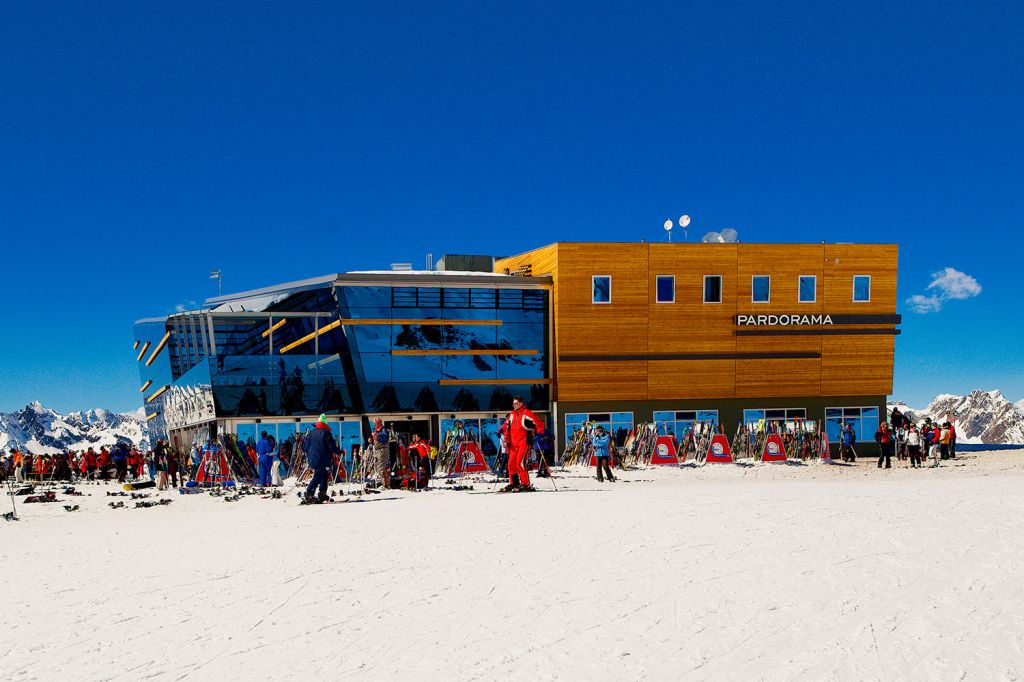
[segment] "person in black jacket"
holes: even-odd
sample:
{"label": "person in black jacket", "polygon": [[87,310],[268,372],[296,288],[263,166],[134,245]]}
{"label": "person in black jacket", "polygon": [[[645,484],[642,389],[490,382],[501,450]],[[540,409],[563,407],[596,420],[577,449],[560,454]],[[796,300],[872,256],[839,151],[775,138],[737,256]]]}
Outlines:
{"label": "person in black jacket", "polygon": [[[332,472],[335,454],[341,453],[327,423],[325,415],[321,415],[314,429],[304,437],[303,448],[307,458],[307,463],[313,474],[304,497],[304,503],[322,503],[331,499],[325,494]],[[319,488],[319,494],[314,499],[313,492]]]}

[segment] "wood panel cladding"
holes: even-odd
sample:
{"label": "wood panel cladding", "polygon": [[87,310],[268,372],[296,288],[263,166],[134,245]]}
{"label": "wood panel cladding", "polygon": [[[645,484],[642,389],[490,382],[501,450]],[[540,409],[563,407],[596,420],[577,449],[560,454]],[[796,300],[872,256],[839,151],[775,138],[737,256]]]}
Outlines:
{"label": "wood panel cladding", "polygon": [[[496,272],[529,264],[534,275],[551,274],[553,281],[556,399],[568,401],[797,397],[823,395],[885,395],[891,393],[895,325],[867,322],[827,326],[743,327],[756,335],[737,335],[736,315],[896,315],[897,245],[812,244],[560,243],[495,262]],[[593,275],[608,275],[613,279],[610,305],[591,303]],[[772,292],[768,303],[754,303],[751,299],[753,276],[769,275]],[[721,303],[704,303],[704,275],[722,276]],[[853,302],[853,276],[871,275],[871,301]],[[657,276],[674,277],[674,302],[657,303]],[[799,276],[812,274],[816,279],[815,301],[799,302]],[[787,356],[749,358],[751,354]]]}
{"label": "wood panel cladding", "polygon": [[648,361],[586,361],[560,363],[558,379],[559,400],[570,401],[592,401],[609,399],[620,400],[645,400],[648,394]]}

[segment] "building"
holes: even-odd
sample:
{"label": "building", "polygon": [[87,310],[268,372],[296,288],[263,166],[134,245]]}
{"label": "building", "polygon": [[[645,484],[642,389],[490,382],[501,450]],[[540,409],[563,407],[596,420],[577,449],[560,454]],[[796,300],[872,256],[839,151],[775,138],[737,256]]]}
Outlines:
{"label": "building", "polygon": [[872,438],[892,387],[894,342],[896,334],[896,245],[557,243],[506,259],[445,256],[449,268],[493,262],[494,272],[388,271],[344,273],[210,299],[198,310],[136,323],[135,347],[145,403],[154,430],[186,446],[196,438],[229,431],[245,439],[267,429],[282,441],[327,412],[346,446],[361,442],[372,416],[380,416],[400,431],[437,440],[458,419],[479,436],[485,454],[494,454],[498,426],[515,393],[523,394],[534,411],[556,428],[559,444],[583,421],[604,422],[621,441],[635,423],[655,421],[680,434],[696,419],[720,422],[728,432],[758,418],[825,420],[833,437],[840,421],[853,422],[861,440]]}
{"label": "building", "polygon": [[840,421],[854,423],[859,440],[872,440],[892,387],[895,338],[900,317],[896,313],[897,245],[812,244],[558,243],[495,262],[496,270],[551,275],[554,314],[553,399],[562,439],[576,425],[588,420],[606,424],[620,441],[633,423],[655,421],[680,434],[696,419],[716,421],[731,434],[739,424],[765,419],[825,419],[833,441]]}
{"label": "building", "polygon": [[550,278],[512,277],[486,272],[461,272],[448,270],[344,273],[209,299],[201,309],[135,323],[135,344],[146,410],[154,433],[187,448],[192,442],[229,431],[246,440],[265,430],[282,440],[313,425],[320,413],[326,413],[345,447],[362,442],[371,417],[381,417],[402,434],[416,433],[435,441],[458,419],[489,444],[484,450],[493,453],[497,430],[514,394],[522,393],[545,419],[550,408]]}

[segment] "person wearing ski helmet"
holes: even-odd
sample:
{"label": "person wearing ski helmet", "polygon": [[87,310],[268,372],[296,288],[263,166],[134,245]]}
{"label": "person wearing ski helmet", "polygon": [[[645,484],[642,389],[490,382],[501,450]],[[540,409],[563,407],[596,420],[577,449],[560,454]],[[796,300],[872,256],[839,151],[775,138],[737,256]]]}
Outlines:
{"label": "person wearing ski helmet", "polygon": [[499,432],[505,437],[508,456],[508,468],[510,481],[505,490],[509,491],[532,490],[524,463],[526,457],[532,445],[534,435],[544,433],[544,426],[542,421],[526,407],[522,396],[513,396],[513,410],[507,414]]}
{"label": "person wearing ski helmet", "polygon": [[[320,503],[330,500],[326,493],[333,466],[333,456],[339,449],[336,442],[326,421],[326,416],[321,414],[313,430],[306,435],[303,440],[303,448],[307,458],[308,467],[313,471],[313,476],[305,492],[304,503]],[[314,498],[314,492],[319,489],[318,496]]]}

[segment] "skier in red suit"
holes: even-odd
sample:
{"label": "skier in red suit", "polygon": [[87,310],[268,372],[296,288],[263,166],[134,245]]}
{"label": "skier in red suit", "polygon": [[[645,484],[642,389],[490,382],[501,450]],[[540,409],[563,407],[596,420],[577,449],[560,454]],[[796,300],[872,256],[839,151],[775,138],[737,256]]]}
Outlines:
{"label": "skier in red suit", "polygon": [[508,491],[532,490],[529,480],[528,472],[524,466],[524,462],[532,443],[533,435],[544,433],[544,426],[542,421],[526,407],[521,396],[513,396],[513,409],[506,417],[500,430],[505,439],[508,456],[508,468],[510,484],[504,489]]}

